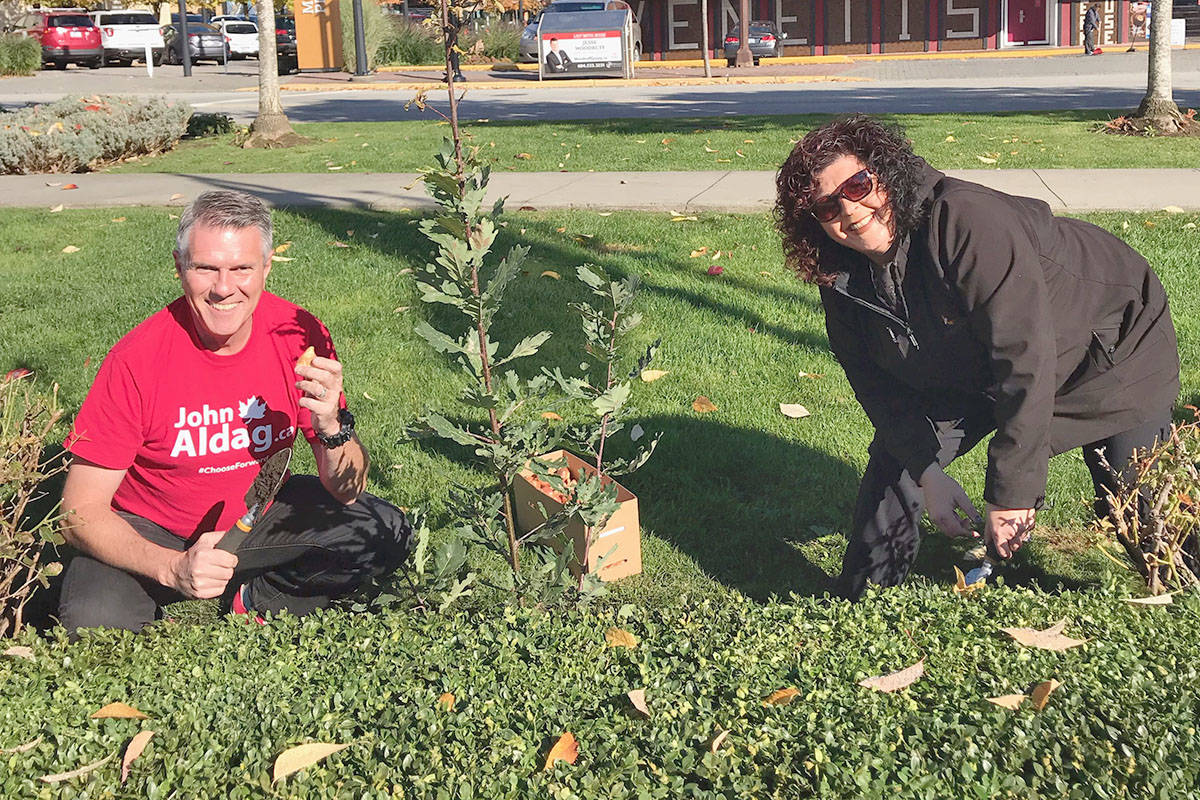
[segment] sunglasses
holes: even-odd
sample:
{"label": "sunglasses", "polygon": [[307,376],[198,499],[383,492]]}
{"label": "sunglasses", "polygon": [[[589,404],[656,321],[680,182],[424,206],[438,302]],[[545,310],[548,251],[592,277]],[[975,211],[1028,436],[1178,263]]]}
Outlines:
{"label": "sunglasses", "polygon": [[809,211],[820,223],[828,223],[835,219],[841,212],[841,206],[840,197],[852,202],[862,201],[875,187],[875,178],[868,169],[864,169],[851,176],[842,183],[831,193],[815,200],[809,207]]}

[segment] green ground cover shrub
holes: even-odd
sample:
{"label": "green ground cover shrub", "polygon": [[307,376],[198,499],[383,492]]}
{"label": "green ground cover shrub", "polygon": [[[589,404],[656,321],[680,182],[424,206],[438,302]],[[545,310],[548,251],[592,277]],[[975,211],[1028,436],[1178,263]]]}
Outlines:
{"label": "green ground cover shrub", "polygon": [[226,114],[220,113],[193,113],[188,120],[185,135],[189,138],[196,138],[211,137],[234,132],[237,128],[233,118]]}
{"label": "green ground cover shrub", "polygon": [[175,146],[186,131],[191,108],[183,103],[172,103],[163,98],[134,98],[99,95],[87,98],[66,97],[52,103],[0,114],[0,174],[59,173],[81,172],[131,157],[161,152]]}
{"label": "green ground cover shrub", "polygon": [[386,21],[392,26],[382,37],[381,43],[376,51],[377,65],[384,66],[428,65],[443,64],[443,50],[438,30],[434,27],[398,19]]}
{"label": "green ground cover shrub", "polygon": [[17,34],[0,34],[0,76],[15,76],[32,75],[41,67],[41,50],[40,43],[35,39]]}

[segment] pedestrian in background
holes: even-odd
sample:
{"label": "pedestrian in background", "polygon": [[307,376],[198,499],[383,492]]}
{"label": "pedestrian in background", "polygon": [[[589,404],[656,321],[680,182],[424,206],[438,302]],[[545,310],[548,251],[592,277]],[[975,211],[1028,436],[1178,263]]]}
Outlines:
{"label": "pedestrian in background", "polygon": [[1096,4],[1091,4],[1085,13],[1083,22],[1084,52],[1085,55],[1100,55],[1103,51],[1096,47],[1096,33],[1100,23],[1098,11]]}

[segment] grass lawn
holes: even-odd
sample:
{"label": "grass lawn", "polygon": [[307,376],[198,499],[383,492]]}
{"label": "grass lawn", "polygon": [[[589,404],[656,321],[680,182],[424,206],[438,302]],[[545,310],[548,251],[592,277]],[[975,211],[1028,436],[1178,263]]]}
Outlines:
{"label": "grass lawn", "polygon": [[[667,120],[618,119],[559,122],[507,122],[469,123],[464,127],[497,168],[518,171],[611,171],[776,170],[801,134],[831,117],[824,115],[709,117]],[[1079,111],[1042,113],[882,115],[904,127],[918,152],[939,169],[998,168],[1118,168],[1191,167],[1200,162],[1200,140],[1189,138],[1111,136],[1093,132],[1095,125],[1121,112]],[[420,119],[414,107],[412,121],[296,124],[296,131],[314,140],[311,145],[268,152],[240,149],[229,136],[182,142],[173,152],[115,167],[111,171],[191,173],[298,172],[413,172],[425,166],[449,129],[429,112]]]}
{"label": "grass lawn", "polygon": [[[572,268],[588,261],[643,278],[641,339],[664,339],[657,365],[670,375],[634,389],[640,424],[665,436],[651,462],[627,482],[641,500],[645,573],[620,583],[596,610],[544,614],[495,606],[484,594],[447,620],[329,615],[248,632],[235,623],[161,626],[144,638],[105,633],[76,645],[36,639],[34,663],[0,658],[0,748],[45,737],[28,755],[0,754],[0,787],[29,796],[60,796],[32,778],[99,760],[136,731],[126,720],[87,721],[85,712],[114,699],[152,707],[161,733],[132,780],[136,796],[254,796],[270,790],[269,762],[283,747],[305,741],[356,741],[339,764],[273,790],[285,797],[578,797],[639,796],[979,796],[1073,796],[1041,761],[1106,787],[1162,787],[1196,774],[1200,608],[1192,597],[1170,610],[1137,611],[1118,601],[1137,586],[1098,552],[1087,528],[1089,481],[1075,453],[1054,459],[1037,537],[1004,572],[1006,586],[968,603],[946,589],[963,548],[935,534],[927,536],[911,583],[853,606],[821,598],[839,566],[850,510],[872,432],[827,347],[816,292],[784,273],[768,217],[715,215],[674,223],[666,213],[511,213],[501,239],[531,244],[531,259],[493,336],[509,343],[543,328],[556,332],[531,365],[574,367],[582,336],[566,303],[582,296]],[[371,490],[403,506],[424,505],[442,529],[446,483],[474,473],[442,450],[401,440],[404,427],[426,407],[466,416],[454,403],[459,374],[412,332],[426,314],[411,276],[431,249],[407,214],[307,209],[276,212],[277,241],[293,244],[272,272],[268,288],[311,309],[329,325],[346,366],[348,398],[372,457]],[[57,382],[66,407],[77,409],[105,352],[124,332],[179,294],[170,256],[176,222],[167,208],[61,211],[9,210],[0,233],[0,370],[31,366],[44,386]],[[1184,363],[1182,403],[1200,404],[1200,300],[1189,288],[1200,265],[1200,214],[1088,216],[1129,241],[1157,267],[1170,295]],[[1062,615],[1094,643],[1065,655],[1023,651],[991,632],[998,624],[1047,626]],[[978,701],[1055,675],[1066,684],[1062,710],[1001,712]],[[871,695],[853,682],[929,656],[930,678],[902,696]],[[539,773],[551,737],[573,728],[584,743],[580,768]],[[650,727],[632,728],[616,695],[647,685],[664,715]],[[603,629],[612,623],[635,629],[645,646],[626,655],[602,649]],[[952,469],[978,502],[984,462],[982,445]],[[788,684],[801,687],[801,699],[780,718],[765,712],[759,699]],[[115,786],[115,765],[70,785],[92,798]],[[442,691],[458,692],[465,709],[454,721],[434,708]],[[721,729],[736,731],[728,758],[708,752],[708,741]],[[813,415],[796,421],[778,413],[779,402],[802,402]],[[721,253],[722,276],[708,276],[711,255],[689,257],[701,246]],[[702,393],[719,409],[699,416],[690,405]],[[300,446],[300,470],[311,471],[311,456]],[[485,574],[503,565],[476,562]]]}

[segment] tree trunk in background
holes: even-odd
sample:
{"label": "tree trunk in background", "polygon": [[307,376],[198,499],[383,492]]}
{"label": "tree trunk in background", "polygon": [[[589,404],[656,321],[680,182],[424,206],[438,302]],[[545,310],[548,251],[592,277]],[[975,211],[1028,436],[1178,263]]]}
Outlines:
{"label": "tree trunk in background", "polygon": [[1137,111],[1137,116],[1146,118],[1157,129],[1164,132],[1173,132],[1181,129],[1180,112],[1173,98],[1170,36],[1172,15],[1172,0],[1157,0],[1152,7],[1150,23],[1149,58],[1147,91]]}
{"label": "tree trunk in background", "polygon": [[700,9],[702,24],[702,43],[701,45],[703,57],[704,71],[705,78],[712,78],[710,56],[710,37],[708,21],[708,5],[707,0],[700,0]]}
{"label": "tree trunk in background", "polygon": [[258,114],[250,129],[251,134],[243,147],[249,148],[266,148],[291,147],[309,141],[294,132],[282,107],[280,92],[276,39],[275,9],[272,0],[257,0],[256,4],[259,33],[259,48],[258,65],[259,71]]}

